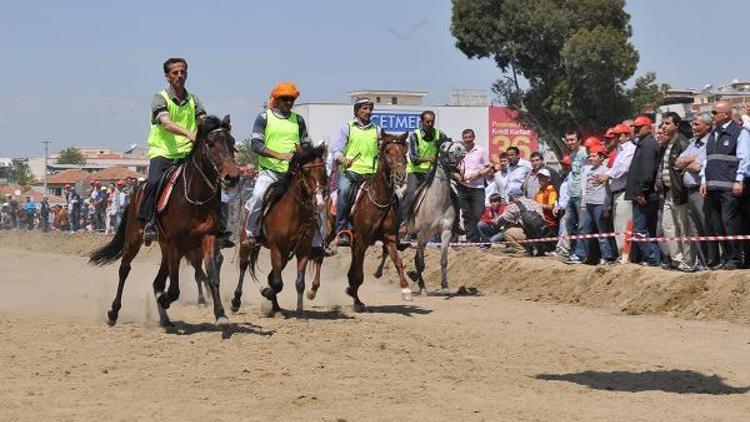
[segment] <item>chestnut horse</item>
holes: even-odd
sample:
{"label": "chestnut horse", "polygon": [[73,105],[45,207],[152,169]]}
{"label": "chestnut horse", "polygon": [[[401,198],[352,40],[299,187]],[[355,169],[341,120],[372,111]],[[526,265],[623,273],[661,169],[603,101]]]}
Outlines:
{"label": "chestnut horse", "polygon": [[399,230],[398,205],[395,189],[405,179],[406,157],[407,147],[406,143],[407,133],[397,136],[382,131],[378,159],[378,167],[372,178],[364,182],[356,199],[351,216],[353,240],[351,244],[351,262],[348,274],[349,285],[346,290],[347,294],[353,298],[355,312],[366,312],[367,308],[358,296],[358,290],[364,280],[363,266],[366,249],[378,240],[382,241],[398,272],[403,300],[411,301],[411,290],[408,285],[397,249]]}
{"label": "chestnut horse", "polygon": [[[157,215],[158,238],[162,256],[160,267],[153,283],[153,288],[162,327],[172,326],[166,311],[179,296],[179,264],[182,257],[190,258],[199,249],[202,253],[213,301],[214,314],[217,326],[228,323],[221,301],[219,289],[219,270],[221,257],[216,239],[220,218],[220,187],[232,187],[239,180],[239,169],[234,159],[234,139],[231,134],[230,118],[226,115],[222,121],[213,115],[198,121],[198,131],[193,151],[185,160],[180,177],[175,185],[165,209]],[[115,325],[119,313],[124,285],[131,268],[131,263],[139,251],[142,241],[144,224],[136,217],[143,197],[142,186],[133,193],[123,215],[123,219],[112,241],[91,253],[89,263],[100,266],[109,264],[121,258],[117,291],[108,315],[108,325]],[[168,291],[164,293],[168,276],[170,281]]]}
{"label": "chestnut horse", "polygon": [[[297,268],[296,288],[297,292],[297,312],[301,313],[303,309],[303,296],[305,285],[305,271],[312,252],[313,238],[318,230],[319,211],[325,206],[328,180],[325,167],[325,144],[318,147],[298,147],[289,164],[289,172],[277,182],[270,186],[264,202],[262,228],[260,243],[251,249],[240,246],[239,279],[232,303],[232,311],[236,313],[241,305],[242,287],[245,272],[249,265],[251,277],[256,280],[255,268],[261,245],[270,250],[272,269],[268,276],[268,287],[261,289],[261,295],[271,302],[273,312],[280,311],[277,296],[283,289],[282,271],[292,256],[296,256]],[[241,236],[242,241],[247,235],[243,229]]]}

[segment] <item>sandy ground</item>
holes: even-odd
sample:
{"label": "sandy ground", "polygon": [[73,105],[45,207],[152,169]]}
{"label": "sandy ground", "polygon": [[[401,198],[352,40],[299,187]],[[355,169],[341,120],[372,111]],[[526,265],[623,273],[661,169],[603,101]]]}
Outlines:
{"label": "sandy ground", "polygon": [[[241,312],[230,316],[231,325],[223,331],[214,327],[211,309],[197,307],[192,271],[183,271],[181,298],[169,311],[178,328],[168,332],[158,327],[150,286],[156,267],[158,250],[148,250],[136,259],[126,290],[119,325],[109,329],[103,320],[113,296],[117,267],[91,268],[82,254],[103,240],[99,236],[21,235],[2,233],[0,239],[0,420],[303,420],[307,421],[414,420],[589,420],[742,421],[750,415],[750,336],[746,272],[681,275],[626,266],[601,269],[566,266],[550,260],[511,259],[474,251],[451,251],[451,279],[454,287],[463,284],[479,288],[483,296],[417,297],[410,303],[402,302],[391,271],[380,281],[367,276],[362,296],[372,312],[353,315],[349,298],[344,295],[346,255],[327,261],[320,294],[301,317],[289,312],[270,318],[261,316],[257,287],[250,280]],[[230,252],[222,272],[225,307],[236,282],[237,271]],[[295,297],[291,273],[287,275],[281,306],[292,308]],[[429,278],[436,281],[435,254],[431,252]]]}

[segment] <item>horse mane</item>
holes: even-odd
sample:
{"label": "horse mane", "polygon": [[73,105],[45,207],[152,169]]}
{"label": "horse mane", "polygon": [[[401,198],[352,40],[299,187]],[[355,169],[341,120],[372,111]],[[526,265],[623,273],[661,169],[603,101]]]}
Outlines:
{"label": "horse mane", "polygon": [[299,151],[295,152],[289,164],[289,171],[283,175],[280,179],[270,185],[266,192],[266,197],[263,202],[262,216],[266,213],[268,209],[280,199],[288,189],[294,179],[294,176],[301,167],[317,158],[321,158],[325,155],[326,147],[323,143],[319,147],[314,147],[309,144],[304,144]]}

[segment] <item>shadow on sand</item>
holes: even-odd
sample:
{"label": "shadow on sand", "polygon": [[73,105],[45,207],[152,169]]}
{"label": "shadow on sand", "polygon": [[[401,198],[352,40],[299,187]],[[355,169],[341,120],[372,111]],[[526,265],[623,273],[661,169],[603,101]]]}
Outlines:
{"label": "shadow on sand", "polygon": [[397,314],[409,317],[416,315],[425,315],[429,314],[433,312],[432,310],[413,305],[377,305],[373,306],[367,306],[367,312],[370,313]]}
{"label": "shadow on sand", "polygon": [[744,394],[750,391],[750,387],[733,387],[725,384],[722,378],[716,375],[705,375],[698,372],[687,370],[674,370],[634,372],[620,371],[607,372],[591,371],[566,374],[540,374],[535,376],[536,379],[551,381],[565,381],[587,386],[594,389],[627,392],[660,391],[682,394],[702,394],[717,395]]}
{"label": "shadow on sand", "polygon": [[265,330],[261,327],[250,323],[232,323],[222,326],[218,326],[212,323],[204,322],[205,323],[194,324],[179,320],[177,321],[172,321],[173,326],[164,329],[167,334],[182,335],[191,335],[201,333],[220,332],[222,339],[229,339],[235,334],[252,334],[264,336],[270,336],[276,333],[272,330]]}

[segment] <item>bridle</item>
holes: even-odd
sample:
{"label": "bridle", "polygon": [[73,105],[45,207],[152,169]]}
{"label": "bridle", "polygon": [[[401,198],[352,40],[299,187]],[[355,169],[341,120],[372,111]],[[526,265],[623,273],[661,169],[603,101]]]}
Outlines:
{"label": "bridle", "polygon": [[[389,174],[387,178],[383,177],[386,181],[388,190],[392,192],[392,196],[390,201],[386,203],[380,203],[374,199],[370,188],[372,185],[371,183],[363,188],[367,194],[368,199],[378,208],[382,210],[386,210],[392,206],[397,200],[394,188],[394,185],[401,185],[405,180],[406,176],[405,172],[403,177],[399,178],[386,163],[386,167],[388,167]],[[396,139],[391,139],[380,146],[381,151],[380,154],[385,154],[385,149],[389,144],[404,145],[404,143]]]}
{"label": "bridle", "polygon": [[[302,195],[295,193],[295,200],[299,205],[302,211],[309,214],[309,218],[306,219],[298,231],[299,235],[293,248],[291,249],[287,258],[291,258],[296,252],[302,239],[302,235],[312,226],[317,226],[318,222],[315,210],[314,198],[316,190],[306,180],[304,173],[309,170],[326,166],[324,161],[319,163],[309,163],[296,167],[290,171],[292,177],[301,172],[298,183],[302,186]],[[327,183],[322,184],[327,187]]]}
{"label": "bridle", "polygon": [[[217,192],[220,185],[224,184],[223,180],[219,180],[220,174],[219,167],[226,162],[234,159],[231,155],[223,160],[217,165],[213,159],[206,139],[202,144],[204,158],[210,163],[214,173],[214,180],[212,181],[205,173],[196,161],[197,154],[193,153],[189,162],[185,164],[185,168],[182,173],[184,197],[190,204],[198,206],[204,205],[213,199]],[[208,187],[210,192],[205,200],[198,200],[190,198],[189,187],[192,183],[192,174],[189,180],[186,175],[187,171],[187,166],[190,165],[201,175],[203,181]],[[222,132],[229,132],[228,128],[220,127],[210,131],[205,138],[212,134]]]}

